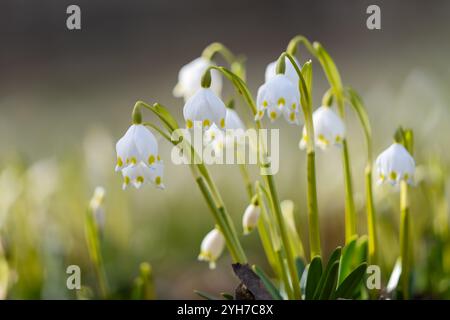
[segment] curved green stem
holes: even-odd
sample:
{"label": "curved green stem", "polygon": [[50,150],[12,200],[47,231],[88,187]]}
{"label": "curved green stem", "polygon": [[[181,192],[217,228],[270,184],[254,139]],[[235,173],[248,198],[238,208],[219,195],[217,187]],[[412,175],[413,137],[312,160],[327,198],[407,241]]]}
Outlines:
{"label": "curved green stem", "polygon": [[[270,192],[270,200],[273,211],[277,218],[278,227],[279,227],[283,245],[282,249],[287,258],[287,262],[292,283],[292,287],[294,292],[294,296],[296,299],[300,299],[301,295],[298,274],[297,272],[294,258],[290,249],[290,242],[287,236],[286,228],[284,219],[282,218],[280,205],[273,177],[274,176],[270,175],[264,175],[265,181]],[[243,95],[245,100],[252,111],[253,116],[256,116],[257,112],[256,105],[248,88],[244,81],[237,75],[223,67],[212,66],[204,72],[210,72],[211,68],[219,71],[229,79],[238,91],[239,93]],[[265,159],[266,154],[264,145],[259,145],[262,151],[260,153]],[[263,127],[259,119],[256,123],[256,127],[260,129]],[[258,161],[262,169],[265,165],[266,161]]]}
{"label": "curved green stem", "polygon": [[201,56],[209,60],[212,60],[216,54],[221,54],[226,61],[230,65],[236,61],[236,58],[234,54],[225,46],[221,43],[217,42],[214,42],[209,45],[204,49]]}
{"label": "curved green stem", "polygon": [[377,243],[376,214],[373,196],[372,169],[372,138],[370,122],[363,102],[357,93],[351,88],[346,88],[346,97],[350,105],[355,110],[364,132],[367,150],[367,163],[365,171],[366,206],[367,217],[368,243],[368,262],[371,264],[377,264]]}
{"label": "curved green stem", "polygon": [[[298,45],[303,44],[306,48],[320,63],[324,71],[331,88],[333,89],[336,100],[339,113],[342,119],[345,119],[344,96],[344,92],[340,75],[338,69],[326,50],[316,41],[312,45],[306,37],[300,35],[293,38],[290,42],[287,49],[290,53],[295,53]],[[357,234],[356,230],[357,220],[356,212],[354,203],[351,170],[348,148],[346,139],[343,139],[342,146],[342,156],[345,184],[345,224],[346,228],[345,232],[346,236],[346,243],[349,243]]]}
{"label": "curved green stem", "polygon": [[[299,77],[299,89],[301,93],[301,102],[302,108],[305,118],[305,122],[307,141],[307,195],[308,217],[309,228],[310,250],[311,259],[318,255],[321,256],[320,230],[319,221],[317,195],[315,163],[314,127],[312,116],[312,98],[310,93],[311,91],[292,55],[286,52],[280,56],[280,59],[288,58],[295,69]],[[304,72],[311,72],[311,63],[307,62],[303,68]]]}
{"label": "curved green stem", "polygon": [[[227,247],[231,255],[234,262],[242,263],[246,263],[247,259],[232,221],[218,190],[207,169],[202,163],[195,162],[197,165],[191,165],[191,170],[198,185],[210,209],[217,224],[221,230],[226,241]],[[156,114],[163,124],[171,133],[179,127],[173,118],[167,110],[161,105],[157,103],[151,106],[141,101],[137,101],[133,110],[133,120],[137,119],[142,122],[142,117],[140,114],[140,108],[144,107]],[[157,126],[149,122],[143,122],[141,123],[152,128],[159,132],[166,140],[175,145],[180,141],[173,141],[170,136]],[[199,157],[190,143],[188,147],[194,155],[194,157]],[[184,140],[183,143],[188,143]]]}

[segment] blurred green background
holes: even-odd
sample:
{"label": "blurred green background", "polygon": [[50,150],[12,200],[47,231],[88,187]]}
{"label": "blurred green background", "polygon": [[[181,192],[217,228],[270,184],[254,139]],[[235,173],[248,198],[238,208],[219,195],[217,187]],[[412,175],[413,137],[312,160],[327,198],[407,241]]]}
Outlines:
{"label": "blurred green background", "polygon": [[[299,33],[321,42],[336,61],[345,84],[353,86],[365,100],[373,129],[375,154],[390,144],[392,135],[399,124],[413,128],[416,139],[416,160],[423,178],[413,192],[412,211],[417,245],[415,254],[421,268],[433,268],[427,265],[428,246],[441,225],[435,214],[447,215],[449,150],[450,93],[449,34],[450,26],[450,1],[258,1],[254,0],[200,1],[76,1],[82,12],[82,31],[66,30],[66,7],[74,1],[44,1],[3,0],[0,5],[0,234],[5,255],[12,262],[8,298],[75,298],[75,293],[66,289],[66,267],[74,263],[82,268],[82,284],[95,288],[96,283],[84,240],[84,214],[95,187],[100,185],[106,188],[104,242],[103,253],[110,286],[116,298],[128,298],[141,261],[152,264],[158,298],[196,298],[192,289],[214,292],[232,291],[238,282],[232,273],[228,253],[220,259],[217,270],[211,271],[196,259],[202,238],[213,226],[213,221],[187,167],[170,164],[170,146],[160,138],[161,157],[165,160],[165,191],[146,186],[140,190],[121,190],[121,176],[114,172],[115,158],[114,145],[130,124],[131,110],[136,100],[161,103],[169,108],[181,123],[183,102],[171,96],[180,67],[200,55],[203,48],[213,41],[221,41],[235,53],[245,55],[249,87],[254,94],[263,81],[265,66],[276,59],[291,37]],[[318,186],[323,246],[327,254],[344,240],[343,212],[344,206],[342,173],[339,150],[317,154]],[[307,247],[305,176],[304,153],[298,149],[301,129],[278,120],[274,125],[281,128],[281,168],[276,178],[281,198],[295,200],[297,223],[302,239]],[[387,278],[397,256],[398,197],[384,188],[376,188],[377,208],[382,231],[380,237],[384,252],[383,277]],[[212,167],[213,175],[238,226],[247,203],[245,189],[236,166]],[[362,132],[354,116],[349,111],[348,132],[361,235],[365,232],[363,173],[365,162]],[[251,261],[266,267],[266,262],[257,235],[241,238]],[[433,280],[426,276],[417,282],[428,295],[447,290],[449,278]],[[381,30],[366,29],[366,8],[370,3],[381,6]],[[314,103],[317,107],[328,83],[316,62],[314,68]],[[240,101],[236,108],[248,122],[250,114]],[[443,195],[435,202],[438,210],[428,203],[430,195]],[[233,95],[230,85],[226,83],[224,99]],[[449,245],[440,252],[450,260]],[[310,57],[301,49],[302,60]],[[258,172],[252,167],[253,178]]]}

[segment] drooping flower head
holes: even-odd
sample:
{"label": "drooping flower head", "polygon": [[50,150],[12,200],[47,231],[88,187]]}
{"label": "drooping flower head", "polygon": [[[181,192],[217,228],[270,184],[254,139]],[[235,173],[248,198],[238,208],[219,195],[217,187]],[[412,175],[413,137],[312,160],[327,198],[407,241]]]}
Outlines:
{"label": "drooping flower head", "polygon": [[299,124],[300,104],[300,95],[298,87],[293,84],[285,74],[278,74],[270,79],[258,89],[257,100],[257,115],[255,116],[255,120],[260,120],[266,112],[269,118],[272,122],[278,118],[282,114],[289,123]]}
{"label": "drooping flower head", "polygon": [[243,216],[243,222],[242,220],[243,226],[244,234],[249,234],[257,225],[259,220],[260,212],[260,207],[257,202],[252,202],[246,209]]}
{"label": "drooping flower head", "polygon": [[[174,97],[183,97],[186,101],[198,91],[201,87],[201,79],[204,73],[209,67],[214,65],[211,61],[203,57],[199,57],[182,67],[179,72],[178,78],[178,82],[173,91]],[[220,96],[222,88],[222,79],[220,73],[213,69],[211,72],[212,81],[211,82],[211,89],[216,95]]]}
{"label": "drooping flower head", "polygon": [[200,124],[204,129],[208,129],[211,125],[216,124],[217,127],[224,129],[225,127],[226,107],[222,100],[209,88],[202,87],[191,97],[186,102],[183,110],[183,114],[186,122],[187,129],[193,128],[194,124]]}
{"label": "drooping flower head", "polygon": [[413,158],[407,150],[402,144],[395,142],[378,156],[375,163],[376,165],[378,179],[378,183],[380,184],[387,181],[391,184],[396,186],[403,180],[412,185],[415,171],[415,162]]}
{"label": "drooping flower head", "polygon": [[[297,73],[289,58],[285,57],[285,74],[292,83],[296,86],[298,86],[299,78]],[[265,72],[265,82],[268,82],[271,78],[275,77],[277,73],[276,72],[277,61],[274,61],[267,65]],[[299,67],[300,65],[298,61],[294,56],[293,58]]]}
{"label": "drooping flower head", "polygon": [[225,241],[224,237],[220,231],[216,227],[206,235],[202,241],[201,246],[200,253],[198,257],[199,261],[205,261],[209,262],[210,269],[215,269],[217,260],[221,255],[225,245]]}
{"label": "drooping flower head", "polygon": [[[315,139],[315,144],[323,150],[325,150],[331,145],[340,145],[345,137],[345,125],[341,118],[328,106],[320,106],[313,114],[313,123]],[[305,149],[307,145],[307,140],[308,138],[306,128],[304,126],[302,138],[299,145],[301,149]]]}
{"label": "drooping flower head", "polygon": [[151,182],[163,190],[164,186],[162,183],[163,164],[158,153],[158,146],[157,141],[153,134],[143,124],[132,124],[122,138],[117,142],[116,146],[117,158],[116,171],[121,171],[123,176],[123,190],[130,184],[139,189],[144,184]]}

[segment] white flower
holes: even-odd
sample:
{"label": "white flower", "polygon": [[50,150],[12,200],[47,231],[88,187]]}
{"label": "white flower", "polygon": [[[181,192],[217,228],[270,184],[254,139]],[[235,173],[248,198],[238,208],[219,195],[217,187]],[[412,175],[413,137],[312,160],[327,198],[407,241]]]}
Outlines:
{"label": "white flower", "polygon": [[200,255],[199,253],[198,259],[201,261],[205,261],[209,262],[210,269],[215,269],[217,260],[221,255],[225,245],[225,240],[222,234],[219,230],[215,228],[206,235],[203,240],[201,244]]}
{"label": "white flower", "polygon": [[221,155],[224,148],[234,146],[237,141],[238,144],[245,143],[245,131],[246,129],[244,124],[235,110],[227,108],[225,122],[225,132],[217,127],[214,123],[209,129],[205,131],[204,137],[204,141],[205,145],[211,144],[214,151],[217,156]]}
{"label": "white flower", "polygon": [[[196,59],[185,65],[180,69],[178,77],[178,82],[173,91],[174,97],[184,97],[185,100],[189,99],[192,96],[201,88],[201,79],[206,69],[214,64],[210,60],[200,57]],[[220,96],[222,87],[222,79],[220,73],[215,70],[211,70],[211,88],[216,95]]]}
{"label": "white flower", "polygon": [[281,74],[277,74],[266,82],[266,83],[259,88],[257,96],[257,115],[255,116],[255,120],[260,120],[266,111],[271,121],[273,121],[283,114],[286,120],[290,123],[299,124],[300,98],[298,87],[291,82],[286,75]]}
{"label": "white flower", "polygon": [[234,130],[239,129],[246,130],[244,123],[243,123],[238,114],[235,110],[228,108],[226,109],[225,128],[228,129],[232,129]]}
{"label": "white flower", "polygon": [[100,230],[101,231],[103,230],[105,221],[104,209],[103,202],[104,204],[105,190],[103,187],[97,186],[95,189],[94,194],[90,201],[89,206],[96,223]]}
{"label": "white flower", "polygon": [[[295,86],[298,86],[299,77],[294,67],[289,59],[290,58],[285,57],[285,74],[289,79]],[[265,81],[267,82],[276,75],[276,72],[277,60],[267,65],[265,72]],[[299,67],[300,69],[300,65],[297,59],[294,56],[294,60]]]}
{"label": "white flower", "polygon": [[246,209],[244,213],[242,222],[243,224],[244,234],[247,234],[251,232],[257,226],[260,214],[260,207],[256,204],[251,203]]}
{"label": "white flower", "polygon": [[147,165],[152,165],[159,160],[157,140],[151,132],[142,124],[134,124],[133,123],[122,138],[116,144],[117,159],[116,172],[130,166],[134,166],[142,162]]}
{"label": "white flower", "polygon": [[393,185],[398,185],[402,179],[412,185],[413,182],[413,178],[415,171],[415,162],[413,158],[403,145],[399,143],[394,143],[379,155],[376,160],[376,166],[378,178],[378,183],[382,183],[388,180]]}
{"label": "white flower", "polygon": [[143,185],[150,182],[160,189],[164,189],[164,186],[162,182],[163,174],[163,165],[161,161],[159,161],[148,167],[144,162],[140,162],[136,165],[127,167],[122,170],[123,179],[123,183],[122,188],[126,189],[129,184],[132,184],[135,188],[139,189]]}
{"label": "white flower", "polygon": [[201,88],[191,97],[186,102],[183,111],[183,113],[186,123],[187,128],[193,128],[194,123],[198,123],[206,129],[210,127],[214,123],[220,128],[225,128],[226,107],[220,98],[209,88]]}
{"label": "white flower", "polygon": [[[313,114],[313,123],[315,139],[315,144],[323,150],[327,149],[329,145],[340,145],[345,136],[345,125],[341,118],[328,106],[320,106]],[[306,148],[308,136],[307,138],[306,126],[303,129],[303,135],[299,145],[301,149]]]}

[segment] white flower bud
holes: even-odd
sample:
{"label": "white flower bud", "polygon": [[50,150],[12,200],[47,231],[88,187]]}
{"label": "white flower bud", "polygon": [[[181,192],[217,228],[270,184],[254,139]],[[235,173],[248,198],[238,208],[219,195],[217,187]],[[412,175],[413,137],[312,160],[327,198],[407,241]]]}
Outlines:
{"label": "white flower bud", "polygon": [[411,184],[413,183],[413,178],[415,171],[415,162],[413,158],[403,145],[399,143],[394,143],[379,155],[376,160],[376,166],[379,184],[388,181],[393,185],[399,185],[400,181],[403,180]]}
{"label": "white flower bud", "polygon": [[244,234],[249,234],[253,229],[257,227],[258,222],[260,214],[260,206],[252,203],[246,209],[243,216],[243,221],[242,219]]}
{"label": "white flower bud", "polygon": [[209,262],[210,269],[215,269],[216,265],[216,261],[222,253],[225,245],[225,240],[222,234],[219,230],[215,228],[208,233],[204,238],[201,245],[200,253],[197,260]]}

